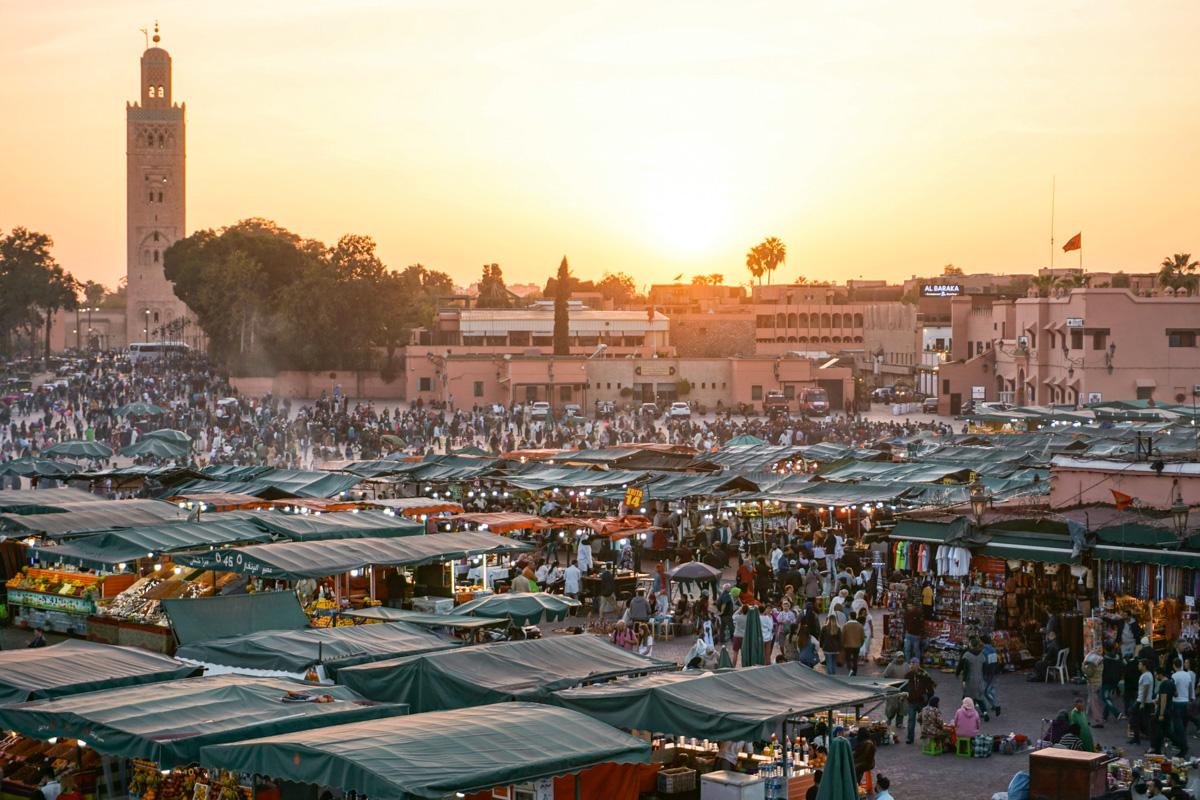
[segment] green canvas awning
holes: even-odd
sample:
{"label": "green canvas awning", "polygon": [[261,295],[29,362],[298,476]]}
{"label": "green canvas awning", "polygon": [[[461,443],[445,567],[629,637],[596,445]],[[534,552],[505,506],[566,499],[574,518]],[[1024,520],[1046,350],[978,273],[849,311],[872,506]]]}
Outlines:
{"label": "green canvas awning", "polygon": [[32,547],[32,551],[39,559],[49,563],[59,562],[106,566],[123,563],[130,563],[142,558],[152,558],[159,554],[197,548],[238,543],[271,542],[271,534],[249,520],[209,517],[202,521],[173,523],[153,526],[141,526],[98,533],[71,539],[62,544]]}
{"label": "green canvas awning", "polygon": [[490,533],[458,532],[396,538],[368,538],[298,542],[280,542],[237,549],[227,548],[204,553],[176,556],[176,561],[187,566],[267,577],[292,579],[338,575],[373,565],[382,566],[421,565],[485,554],[507,554],[532,550],[531,546]]}
{"label": "green canvas awning", "polygon": [[0,490],[0,513],[21,515],[59,513],[103,503],[111,502],[90,493],[67,487],[60,487],[51,489],[23,490]]}
{"label": "green canvas awning", "polygon": [[22,515],[8,514],[0,515],[3,525],[41,533],[54,538],[63,538],[82,533],[160,524],[164,522],[184,520],[183,513],[174,505],[154,500],[134,499],[105,501],[100,504],[66,512]]}
{"label": "green canvas awning", "polygon": [[170,622],[178,642],[183,645],[266,631],[294,630],[308,627],[310,623],[294,591],[279,591],[250,594],[223,595],[205,598],[179,598],[162,600],[161,605]]}
{"label": "green canvas awning", "polygon": [[1098,560],[1177,567],[1191,569],[1200,569],[1200,553],[1193,550],[1168,550],[1149,548],[1099,544],[1094,549],[1094,555]]}
{"label": "green canvas awning", "polygon": [[508,624],[508,620],[504,618],[497,619],[434,614],[407,611],[383,606],[376,606],[343,612],[340,616],[376,622],[404,622],[425,627],[441,627],[460,630],[476,630]]}
{"label": "green canvas awning", "polygon": [[555,692],[549,702],[583,713],[618,728],[722,740],[767,740],[780,721],[792,716],[879,702],[893,691],[881,686],[849,683],[836,677],[826,676],[794,661],[716,673],[676,672],[613,682]]}
{"label": "green canvas awning", "polygon": [[311,667],[322,663],[330,673],[342,667],[405,655],[409,656],[451,649],[461,644],[440,637],[423,628],[402,622],[322,628],[305,628],[286,630],[263,630],[241,635],[183,645],[176,652],[178,658],[234,671],[302,675]]}
{"label": "green canvas awning", "polygon": [[511,703],[458,710],[390,718],[204,748],[201,753],[200,765],[359,792],[375,800],[414,800],[418,798],[442,798],[577,772],[602,763],[643,763],[649,761],[649,744],[575,712],[537,704]]}
{"label": "green canvas awning", "polygon": [[68,640],[56,645],[40,648],[0,651],[0,705],[24,702],[28,700],[60,697],[112,687],[137,686],[188,677],[197,674],[198,669],[171,658],[135,648],[114,646],[79,640]]}
{"label": "green canvas awning", "polygon": [[603,471],[584,468],[531,464],[519,473],[507,475],[497,480],[512,488],[528,490],[539,490],[557,488],[564,490],[573,489],[577,491],[590,489],[597,490],[627,486],[645,480],[647,476],[646,471],[626,470],[613,470]]}
{"label": "green canvas awning", "polygon": [[705,475],[690,473],[676,473],[664,475],[646,484],[641,485],[647,499],[660,500],[675,500],[693,497],[702,497],[737,491],[754,491],[758,489],[757,485],[743,476],[734,474]]}
{"label": "green canvas awning", "polygon": [[562,636],[549,638],[488,644],[428,655],[394,659],[345,668],[338,671],[337,680],[364,695],[382,701],[408,703],[415,712],[446,710],[512,700],[530,700],[544,698],[552,691],[619,676],[673,670],[676,664],[643,657],[612,645],[603,637],[592,635]]}
{"label": "green canvas awning", "polygon": [[255,518],[258,523],[275,534],[294,541],[310,541],[332,539],[403,536],[424,534],[424,526],[420,523],[380,511],[344,511],[311,515],[299,515],[276,513],[264,513]]}
{"label": "green canvas awning", "polygon": [[[164,769],[196,763],[204,746],[406,714],[405,706],[370,703],[345,687],[319,687],[281,679],[223,675],[167,682],[152,688],[128,687],[78,694],[65,699],[41,701],[0,707],[0,726],[36,738],[67,737],[85,740],[90,747],[103,754],[154,761]],[[333,702],[285,702],[289,693],[332,696]]]}
{"label": "green canvas awning", "polygon": [[[1072,542],[1066,532],[1066,525],[1059,523],[1041,523],[1041,531],[1036,520],[1013,520],[985,526],[981,534],[986,541],[980,544],[971,544],[970,549],[975,553],[999,558],[1055,564],[1067,564],[1078,563],[1073,556]],[[898,522],[890,534],[890,539],[944,544],[953,531],[953,523],[904,519]]]}

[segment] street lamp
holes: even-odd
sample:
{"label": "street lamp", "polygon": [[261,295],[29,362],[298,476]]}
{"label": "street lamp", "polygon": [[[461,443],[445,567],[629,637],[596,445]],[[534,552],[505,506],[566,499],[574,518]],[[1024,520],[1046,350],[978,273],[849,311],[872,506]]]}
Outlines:
{"label": "street lamp", "polygon": [[985,487],[981,481],[977,480],[969,485],[969,495],[971,510],[973,516],[977,527],[982,527],[982,520],[985,513],[990,502],[990,498]]}
{"label": "street lamp", "polygon": [[1175,498],[1170,510],[1177,538],[1181,547],[1187,537],[1187,526],[1190,509],[1187,503],[1184,502],[1181,491],[1176,481],[1175,490]]}

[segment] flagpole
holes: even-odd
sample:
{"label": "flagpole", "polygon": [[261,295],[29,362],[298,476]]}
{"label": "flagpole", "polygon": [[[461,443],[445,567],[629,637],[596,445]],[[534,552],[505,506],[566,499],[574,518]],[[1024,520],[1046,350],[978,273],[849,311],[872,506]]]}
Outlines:
{"label": "flagpole", "polygon": [[1050,232],[1050,266],[1052,270],[1054,266],[1054,257],[1055,253],[1054,240],[1055,195],[1056,191],[1056,176],[1052,176],[1052,200],[1051,209]]}

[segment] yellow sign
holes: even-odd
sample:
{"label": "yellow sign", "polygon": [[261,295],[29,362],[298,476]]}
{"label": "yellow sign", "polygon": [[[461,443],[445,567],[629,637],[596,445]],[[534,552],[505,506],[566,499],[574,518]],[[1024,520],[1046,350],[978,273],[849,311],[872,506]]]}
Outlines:
{"label": "yellow sign", "polygon": [[644,493],[642,489],[633,487],[629,487],[626,491],[624,503],[628,507],[634,507],[639,508],[643,505]]}

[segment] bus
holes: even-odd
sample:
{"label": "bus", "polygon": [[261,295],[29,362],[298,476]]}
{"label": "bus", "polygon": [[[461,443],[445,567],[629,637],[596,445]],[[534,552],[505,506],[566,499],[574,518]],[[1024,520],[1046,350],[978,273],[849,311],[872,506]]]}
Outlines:
{"label": "bus", "polygon": [[130,343],[129,348],[129,355],[131,362],[135,364],[160,360],[164,357],[168,358],[184,356],[190,352],[190,348],[182,342],[146,342],[144,343]]}

